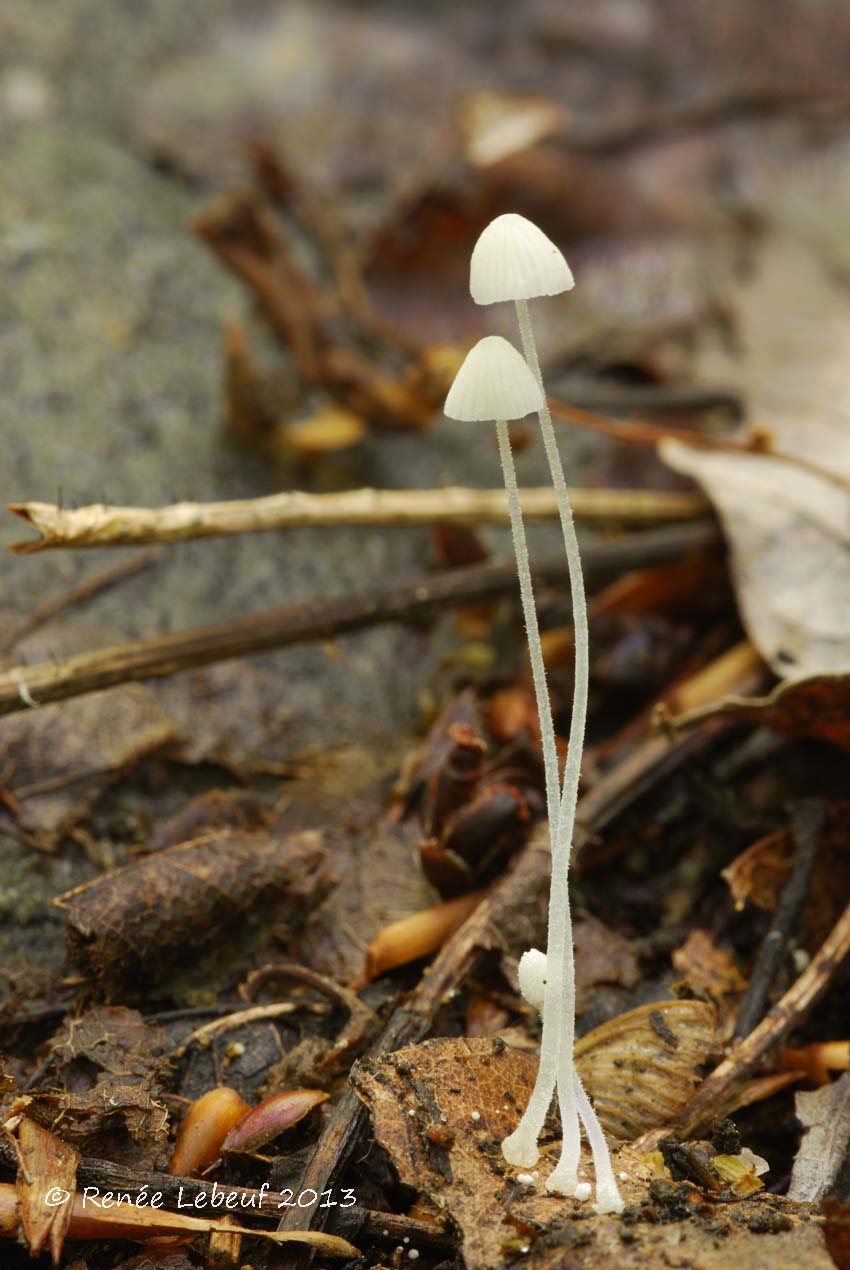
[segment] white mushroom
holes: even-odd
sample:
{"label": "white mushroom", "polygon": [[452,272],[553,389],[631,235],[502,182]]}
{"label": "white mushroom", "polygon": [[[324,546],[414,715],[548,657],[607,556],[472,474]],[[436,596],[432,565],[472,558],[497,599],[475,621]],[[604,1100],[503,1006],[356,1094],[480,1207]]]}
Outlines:
{"label": "white mushroom", "polygon": [[[556,814],[560,798],[558,759],[530,571],[526,538],[520,505],[518,487],[507,422],[540,410],[543,402],[542,390],[521,354],[506,340],[497,335],[483,339],[471,349],[458,372],[445,404],[444,411],[449,418],[465,421],[493,420],[496,424],[499,451],[508,501],[509,513],[538,714],[540,719],[549,820]],[[537,1159],[536,1155],[526,1163],[531,1166]]]}
{"label": "white mushroom", "polygon": [[481,234],[471,257],[470,292],[478,304],[512,300],[515,304],[525,357],[542,392],[539,413],[543,442],[556,495],[570,579],[574,623],[575,675],[573,710],[562,792],[552,826],[552,867],[547,944],[548,969],[546,976],[540,1062],[533,1092],[517,1130],[502,1144],[507,1161],[526,1168],[538,1158],[537,1140],[556,1084],[558,1089],[563,1141],[561,1157],[547,1183],[548,1189],[575,1195],[580,1145],[577,1119],[580,1115],[592,1147],[597,1175],[597,1209],[603,1203],[602,1211],[619,1211],[622,1207],[600,1125],[576,1075],[573,1058],[575,1019],[575,984],[568,883],[570,857],[585,729],[589,675],[589,644],[583,574],[566,484],[546,398],[527,302],[531,298],[559,293],[574,287],[573,276],[561,252],[538,227],[517,214],[506,214],[495,219]]}
{"label": "white mushroom", "polygon": [[559,250],[537,226],[518,214],[508,213],[495,218],[480,235],[472,254],[470,265],[470,292],[475,303],[484,304],[558,294],[573,287],[574,280],[568,264]]}

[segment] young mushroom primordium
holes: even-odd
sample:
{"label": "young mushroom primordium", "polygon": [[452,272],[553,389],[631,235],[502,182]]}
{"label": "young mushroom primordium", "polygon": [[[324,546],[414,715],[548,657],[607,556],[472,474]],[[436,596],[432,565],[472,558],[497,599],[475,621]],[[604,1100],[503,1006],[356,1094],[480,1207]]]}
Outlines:
{"label": "young mushroom primordium", "polygon": [[[531,949],[521,961],[521,985],[526,998],[542,1012],[541,1055],[535,1086],[518,1128],[503,1142],[504,1157],[515,1166],[529,1168],[539,1159],[538,1139],[556,1087],[562,1123],[562,1151],[557,1165],[547,1182],[548,1189],[567,1195],[577,1195],[581,1119],[592,1149],[597,1185],[597,1211],[621,1211],[622,1204],[601,1127],[576,1073],[573,1058],[575,1023],[575,984],[568,883],[570,857],[585,729],[589,673],[589,646],[585,595],[579,550],[563,470],[545,394],[527,301],[538,296],[557,294],[574,287],[573,276],[561,252],[536,225],[513,213],[497,217],[482,233],[472,254],[469,290],[479,304],[514,301],[525,357],[521,360],[537,386],[537,402],[527,408],[538,413],[544,446],[555,491],[570,577],[574,625],[575,683],[567,762],[561,792],[554,732],[535,610],[518,494],[506,423],[498,433],[508,495],[531,663],[542,735],[552,855],[547,955]],[[487,359],[476,359],[479,381]],[[474,386],[470,374],[466,392]]]}

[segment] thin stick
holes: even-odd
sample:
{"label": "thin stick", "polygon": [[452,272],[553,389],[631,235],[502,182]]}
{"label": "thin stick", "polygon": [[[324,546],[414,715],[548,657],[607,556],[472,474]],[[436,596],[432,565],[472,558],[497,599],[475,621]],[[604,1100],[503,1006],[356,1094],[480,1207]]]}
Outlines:
{"label": "thin stick", "polygon": [[733,1087],[747,1076],[765,1054],[799,1024],[805,1014],[828,987],[832,979],[850,950],[850,905],[848,905],[810,964],[763,1020],[706,1079],[676,1125],[676,1132],[685,1137],[691,1137],[721,1110]]}
{"label": "thin stick", "polygon": [[791,875],[783,891],[772,922],[759,951],[752,973],[749,985],[739,1009],[735,1029],[735,1039],[740,1040],[749,1034],[760,1019],[793,927],[807,897],[810,876],[826,818],[826,805],[822,800],[806,799],[796,809],[792,821],[791,834],[795,849]]}
{"label": "thin stick", "polygon": [[155,562],[156,554],[150,551],[143,551],[135,554],[130,558],[73,586],[60,595],[45,601],[7,635],[0,646],[0,651],[5,652],[34,630],[45,624],[60,613],[76,604],[92,598],[114,585],[151,566]]}
{"label": "thin stick", "polygon": [[[454,606],[462,606],[512,593],[517,583],[514,562],[496,561],[485,564],[435,573],[397,586],[379,588],[338,600],[317,601],[260,613],[246,618],[84,653],[56,661],[15,668],[0,677],[0,716],[109,687],[118,683],[165,677],[184,669],[219,662],[244,655],[329,638],[377,624],[406,621]],[[634,535],[614,542],[595,544],[585,552],[586,565],[599,576],[644,564],[665,562],[719,541],[719,532],[713,523],[701,523]],[[549,582],[562,582],[566,571],[562,558],[535,561],[537,575]]]}
{"label": "thin stick", "polygon": [[[10,550],[17,554],[28,554],[49,548],[122,546],[316,526],[455,524],[507,523],[509,516],[504,491],[453,487],[433,490],[377,490],[368,488],[330,494],[310,494],[298,491],[249,500],[236,500],[209,504],[186,502],[158,508],[125,507],[97,504],[71,510],[39,502],[14,503],[8,508],[43,535],[40,539],[12,544]],[[709,505],[702,496],[689,493],[614,489],[570,491],[576,514],[580,519],[640,523],[692,519],[704,515]],[[558,514],[554,491],[545,486],[521,491],[522,514],[531,519],[552,519]]]}
{"label": "thin stick", "polygon": [[769,429],[753,433],[748,437],[719,437],[683,429],[655,425],[641,420],[628,422],[551,399],[547,400],[552,412],[571,425],[630,443],[655,446],[667,439],[677,440],[694,448],[733,454],[742,454],[757,458],[766,458],[794,465],[846,490],[850,490],[850,480],[839,472],[813,462],[800,455],[783,451],[774,447]]}

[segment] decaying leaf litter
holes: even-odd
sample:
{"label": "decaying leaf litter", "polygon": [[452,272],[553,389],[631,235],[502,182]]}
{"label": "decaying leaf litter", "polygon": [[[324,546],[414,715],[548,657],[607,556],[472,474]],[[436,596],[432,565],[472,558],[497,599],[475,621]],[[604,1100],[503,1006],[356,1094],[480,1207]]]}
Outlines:
{"label": "decaying leaf litter", "polygon": [[[312,1238],[321,1258],[365,1254],[368,1264],[670,1264],[846,1264],[843,959],[850,944],[846,859],[846,641],[841,600],[846,551],[843,383],[845,249],[838,231],[846,158],[838,59],[843,29],[786,12],[800,40],[773,53],[776,83],[746,89],[746,69],[763,56],[763,25],[679,18],[661,37],[650,10],[631,28],[536,11],[526,37],[543,67],[536,92],[478,93],[480,53],[461,39],[442,71],[464,95],[447,127],[422,79],[408,106],[425,143],[415,162],[388,130],[363,146],[358,76],[344,130],[327,135],[315,168],[316,100],[302,98],[303,142],[274,127],[271,54],[251,85],[252,147],[243,149],[239,97],[194,102],[202,139],[178,108],[212,61],[225,66],[237,16],[222,5],[210,41],[173,60],[133,107],[128,143],[204,183],[196,224],[260,310],[227,325],[223,369],[227,435],[203,441],[237,479],[201,486],[197,465],[181,485],[77,486],[75,502],[146,506],[370,487],[494,486],[496,474],[482,438],[448,431],[438,408],[466,342],[486,328],[465,301],[463,266],[479,228],[502,210],[534,215],[567,252],[580,284],[540,322],[555,399],[584,410],[582,434],[559,429],[578,484],[644,491],[644,514],[600,529],[607,565],[591,576],[592,702],[576,844],[579,1065],[616,1152],[627,1211],[618,1219],[548,1194],[501,1164],[499,1143],[535,1072],[538,1023],[517,992],[517,957],[542,939],[548,884],[538,726],[498,534],[473,522],[441,533],[365,527],[363,567],[308,574],[293,598],[337,607],[278,615],[261,643],[242,630],[215,635],[201,624],[269,607],[240,562],[267,579],[292,551],[336,561],[327,527],[256,538],[239,558],[232,539],[199,545],[211,577],[175,605],[155,597],[182,547],[166,548],[145,574],[78,589],[110,565],[16,563],[12,639],[41,604],[32,579],[51,582],[56,605],[5,652],[15,719],[4,721],[3,833],[15,877],[3,896],[17,940],[6,948],[2,1229],[75,1264],[142,1264],[130,1245],[164,1235],[193,1241],[162,1264],[271,1264],[281,1255],[244,1228]],[[356,17],[293,6],[249,31],[247,47],[318,52],[318,32],[330,34],[327,57],[389,22],[402,66],[412,29],[369,9]],[[542,625],[559,736],[569,731],[572,631],[562,571],[547,563]],[[669,490],[700,500],[653,457],[657,429],[670,432],[661,457],[701,481],[730,548],[728,573],[715,528],[675,525],[656,543]],[[619,66],[605,109],[576,86],[566,114],[561,73],[572,62]],[[117,676],[97,699],[72,660],[134,639],[139,655],[103,658]],[[344,156],[372,152],[387,164],[366,218]],[[39,1204],[47,1185],[122,1194],[113,1210]],[[63,666],[75,700],[34,709],[37,663]],[[190,1105],[208,1149],[174,1177],[174,1139]],[[543,484],[533,430],[516,426],[522,483]],[[417,608],[409,576],[427,586],[433,561],[461,583]],[[196,626],[177,676],[157,638]],[[701,48],[703,98],[686,95],[687,35]],[[716,61],[734,39],[743,87],[719,86]],[[670,58],[668,94],[647,98],[647,75]],[[232,1230],[213,1212],[217,1189],[236,1197]],[[558,1157],[557,1118],[544,1130],[544,1159]],[[293,653],[246,661],[240,655],[293,642]],[[30,467],[8,501],[35,496]],[[146,338],[131,305],[127,350]],[[799,90],[808,57],[820,67],[811,91]],[[364,651],[390,616],[389,641]]]}

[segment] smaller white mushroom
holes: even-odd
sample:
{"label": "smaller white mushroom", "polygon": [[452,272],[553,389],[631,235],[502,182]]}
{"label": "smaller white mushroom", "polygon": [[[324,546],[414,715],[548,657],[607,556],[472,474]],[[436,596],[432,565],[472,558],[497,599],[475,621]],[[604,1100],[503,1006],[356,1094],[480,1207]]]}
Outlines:
{"label": "smaller white mushroom", "polygon": [[513,345],[501,336],[489,336],[481,340],[471,349],[458,372],[447,397],[444,409],[447,417],[462,421],[507,421],[520,419],[539,410],[542,404],[542,391],[523,357]]}

